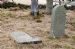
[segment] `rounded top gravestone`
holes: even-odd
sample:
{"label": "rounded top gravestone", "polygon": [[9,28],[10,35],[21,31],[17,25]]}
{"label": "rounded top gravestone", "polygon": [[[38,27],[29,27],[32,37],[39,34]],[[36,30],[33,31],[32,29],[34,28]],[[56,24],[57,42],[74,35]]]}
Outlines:
{"label": "rounded top gravestone", "polygon": [[55,36],[53,37],[60,37],[64,35],[65,29],[65,24],[66,20],[65,22],[66,18],[66,11],[64,7],[64,5],[58,5],[54,7],[52,13],[52,21],[51,19],[52,23],[51,25],[52,29],[53,30],[51,30],[53,35]]}

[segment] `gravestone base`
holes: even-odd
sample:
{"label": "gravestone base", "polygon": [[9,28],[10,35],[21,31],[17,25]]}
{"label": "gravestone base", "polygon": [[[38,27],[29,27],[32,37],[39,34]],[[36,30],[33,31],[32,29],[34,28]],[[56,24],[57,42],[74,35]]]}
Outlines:
{"label": "gravestone base", "polygon": [[51,23],[52,21],[51,26],[51,30],[54,37],[54,38],[58,37],[56,38],[61,37],[65,35],[65,29],[66,17],[66,11],[64,5],[58,5],[54,7],[52,12],[52,16]]}

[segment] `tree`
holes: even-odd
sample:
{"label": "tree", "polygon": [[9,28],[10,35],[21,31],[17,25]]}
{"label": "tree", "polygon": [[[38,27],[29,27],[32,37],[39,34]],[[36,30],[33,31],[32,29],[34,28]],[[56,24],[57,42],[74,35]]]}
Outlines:
{"label": "tree", "polygon": [[47,0],[46,9],[47,14],[51,14],[52,13],[53,5],[53,0]]}

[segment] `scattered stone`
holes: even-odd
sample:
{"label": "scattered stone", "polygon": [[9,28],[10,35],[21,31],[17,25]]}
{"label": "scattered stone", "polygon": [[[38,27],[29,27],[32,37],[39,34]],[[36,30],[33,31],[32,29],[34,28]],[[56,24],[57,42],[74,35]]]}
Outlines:
{"label": "scattered stone", "polygon": [[22,32],[12,32],[10,35],[13,40],[18,43],[22,44],[35,43],[41,43],[43,41],[38,37],[33,37],[26,33]]}
{"label": "scattered stone", "polygon": [[66,16],[66,11],[64,7],[64,5],[58,5],[54,7],[52,15],[52,21],[51,19],[52,23],[51,25],[52,29],[52,33],[54,36],[55,37],[59,37],[64,36],[65,32],[65,28]]}

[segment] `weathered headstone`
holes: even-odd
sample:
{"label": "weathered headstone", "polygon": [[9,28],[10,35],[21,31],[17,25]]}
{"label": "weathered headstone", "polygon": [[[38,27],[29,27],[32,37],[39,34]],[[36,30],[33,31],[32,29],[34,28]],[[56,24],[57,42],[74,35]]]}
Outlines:
{"label": "weathered headstone", "polygon": [[46,6],[46,10],[47,14],[52,14],[53,4],[53,0],[45,0],[47,1]]}
{"label": "weathered headstone", "polygon": [[51,30],[54,37],[60,37],[65,35],[65,24],[66,20],[65,22],[66,18],[66,9],[65,11],[64,5],[58,5],[54,7],[52,13],[52,18],[51,22],[52,20],[51,29],[53,30]]}
{"label": "weathered headstone", "polygon": [[31,12],[33,16],[36,16],[38,11],[38,0],[31,0]]}
{"label": "weathered headstone", "polygon": [[21,44],[24,43],[38,43],[43,41],[38,37],[33,37],[26,33],[22,32],[12,32],[10,35],[12,39],[16,42]]}

